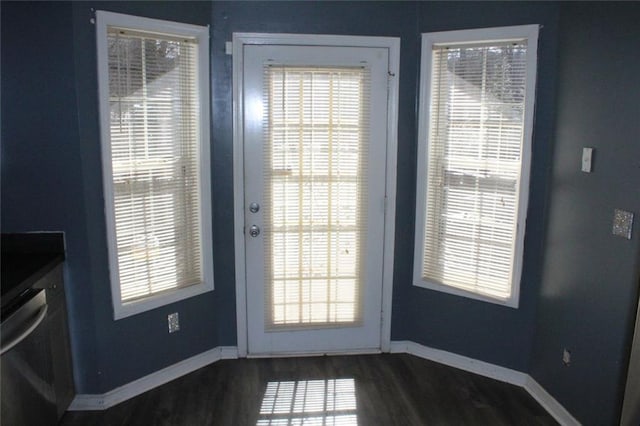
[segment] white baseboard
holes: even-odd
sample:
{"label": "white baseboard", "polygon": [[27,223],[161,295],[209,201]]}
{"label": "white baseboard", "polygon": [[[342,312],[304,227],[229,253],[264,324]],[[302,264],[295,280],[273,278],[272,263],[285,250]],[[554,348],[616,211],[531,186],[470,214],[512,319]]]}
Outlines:
{"label": "white baseboard", "polygon": [[107,409],[119,403],[132,398],[161,385],[222,359],[234,359],[238,357],[238,351],[237,347],[227,346],[220,346],[212,349],[184,360],[119,387],[112,390],[104,394],[77,394],[69,407],[69,411],[103,410]]}
{"label": "white baseboard", "polygon": [[410,341],[392,341],[390,347],[390,353],[407,353],[425,359],[466,371],[522,387],[547,410],[551,416],[563,426],[579,426],[580,424],[568,411],[528,374],[442,350],[432,348]]}
{"label": "white baseboard", "polygon": [[535,399],[562,425],[580,425],[580,422],[576,419],[531,376],[527,376],[527,380],[523,388]]}
{"label": "white baseboard", "polygon": [[[442,350],[432,348],[410,341],[392,341],[389,348],[391,353],[407,353],[425,359],[522,387],[535,399],[563,426],[580,426],[579,422],[533,378],[527,374],[521,372]],[[103,394],[77,394],[69,407],[69,411],[104,410],[196,370],[222,359],[238,359],[238,348],[234,346],[221,346],[202,353],[155,372]]]}
{"label": "white baseboard", "polygon": [[342,350],[309,352],[310,351],[298,352],[293,351],[283,352],[262,353],[252,354],[247,354],[247,358],[253,359],[266,358],[280,358],[303,357],[332,356],[353,355],[379,354],[383,352],[378,348],[363,348],[361,349],[356,349]]}
{"label": "white baseboard", "polygon": [[410,341],[397,341],[391,343],[391,353],[408,353],[429,360],[494,379],[519,386],[523,387],[526,382],[527,375],[521,372],[456,354],[441,350],[432,348]]}
{"label": "white baseboard", "polygon": [[[238,351],[238,347],[236,346],[219,346],[221,347],[216,348],[220,350],[220,359],[237,359],[239,356]],[[211,361],[213,362],[217,361],[216,359],[215,361]]]}

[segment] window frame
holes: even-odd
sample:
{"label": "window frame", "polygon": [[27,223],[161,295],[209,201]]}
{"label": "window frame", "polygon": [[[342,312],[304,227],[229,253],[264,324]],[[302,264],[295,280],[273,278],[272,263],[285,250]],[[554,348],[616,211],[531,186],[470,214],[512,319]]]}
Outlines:
{"label": "window frame", "polygon": [[[413,285],[446,293],[518,309],[523,260],[526,219],[528,206],[535,100],[535,92],[537,72],[537,54],[539,25],[526,25],[437,32],[422,34],[418,139],[415,234]],[[428,280],[422,279],[422,268],[424,256],[426,211],[425,207],[428,187],[428,152],[430,132],[431,102],[432,88],[431,83],[433,60],[433,46],[446,44],[467,46],[492,42],[496,43],[515,40],[527,40],[527,55],[521,168],[518,196],[517,213],[517,220],[514,250],[512,258],[511,295],[505,299],[490,296]]]}
{"label": "window frame", "polygon": [[[212,213],[210,159],[210,144],[209,27],[147,18],[104,11],[96,11],[97,72],[103,185],[109,270],[114,319],[117,320],[214,290],[212,243]],[[201,240],[201,264],[203,281],[196,285],[168,290],[128,302],[122,302],[121,296],[116,235],[115,206],[111,149],[109,92],[108,45],[108,28],[113,26],[130,29],[135,31],[189,37],[197,40],[197,58],[196,81],[199,99],[198,160],[199,174],[198,190],[200,206],[199,213]]]}

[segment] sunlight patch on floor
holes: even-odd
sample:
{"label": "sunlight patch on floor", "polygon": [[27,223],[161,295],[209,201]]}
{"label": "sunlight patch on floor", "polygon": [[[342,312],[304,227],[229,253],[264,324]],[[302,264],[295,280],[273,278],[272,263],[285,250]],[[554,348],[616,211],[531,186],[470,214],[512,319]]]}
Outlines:
{"label": "sunlight patch on floor", "polygon": [[314,380],[302,381],[276,381],[268,383],[261,406],[260,415],[257,426],[285,425],[290,426],[304,425],[333,426],[357,426],[356,400],[354,378],[344,379]]}

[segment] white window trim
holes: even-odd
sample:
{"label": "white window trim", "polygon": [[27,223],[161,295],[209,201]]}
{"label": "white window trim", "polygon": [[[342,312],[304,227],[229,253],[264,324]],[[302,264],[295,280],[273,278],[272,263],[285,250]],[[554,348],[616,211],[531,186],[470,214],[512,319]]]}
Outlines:
{"label": "white window trim", "polygon": [[[212,232],[211,215],[212,211],[210,165],[210,112],[209,77],[209,27],[200,26],[102,11],[96,11],[96,30],[100,124],[101,148],[103,175],[103,181],[111,289],[114,316],[116,320],[130,316],[213,290],[214,286],[213,277]],[[199,284],[147,297],[143,299],[125,303],[121,301],[117,252],[110,140],[107,26],[117,26],[155,33],[177,34],[198,39],[198,92],[200,96],[200,143],[199,150],[200,186],[199,191],[201,207],[200,212],[202,237],[201,242],[201,250],[204,281]]]}
{"label": "white window trim", "polygon": [[[390,351],[391,333],[392,289],[393,283],[396,197],[397,153],[397,131],[400,63],[400,39],[391,37],[292,34],[247,33],[233,33],[232,51],[233,57],[233,134],[234,156],[234,193],[244,194],[243,103],[243,50],[245,45],[258,45],[265,44],[276,45],[382,47],[389,49],[389,87],[387,104],[388,112],[387,128],[386,191],[383,260],[382,308],[381,333],[381,351],[386,352]],[[236,319],[238,352],[240,356],[247,356],[248,341],[244,225],[244,197],[237,194],[234,200],[234,215],[236,298]]]}
{"label": "white window trim", "polygon": [[[416,286],[518,309],[523,258],[526,218],[528,207],[533,124],[534,120],[535,92],[537,64],[538,25],[517,26],[428,33],[422,33],[418,144],[418,151],[415,236],[413,284]],[[518,39],[528,41],[527,62],[527,78],[525,88],[525,107],[522,164],[518,206],[518,214],[512,280],[512,293],[509,299],[494,298],[468,291],[459,289],[422,279],[422,260],[424,256],[424,229],[426,212],[424,208],[426,199],[428,153],[432,63],[432,50],[434,45],[443,44],[458,44],[467,45],[475,43],[497,42]]]}

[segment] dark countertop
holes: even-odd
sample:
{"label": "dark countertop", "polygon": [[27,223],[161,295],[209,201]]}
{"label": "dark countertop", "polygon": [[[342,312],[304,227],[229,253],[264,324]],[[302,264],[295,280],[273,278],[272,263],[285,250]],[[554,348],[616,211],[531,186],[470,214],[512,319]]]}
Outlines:
{"label": "dark countertop", "polygon": [[2,300],[1,304],[2,308],[26,289],[31,287],[34,283],[44,276],[62,262],[64,261],[64,255],[52,253],[28,254],[10,254],[2,253],[1,272],[1,282]]}
{"label": "dark countertop", "polygon": [[1,279],[1,306],[3,310],[15,298],[65,260],[63,233],[29,233],[27,234],[2,234],[0,275]]}

